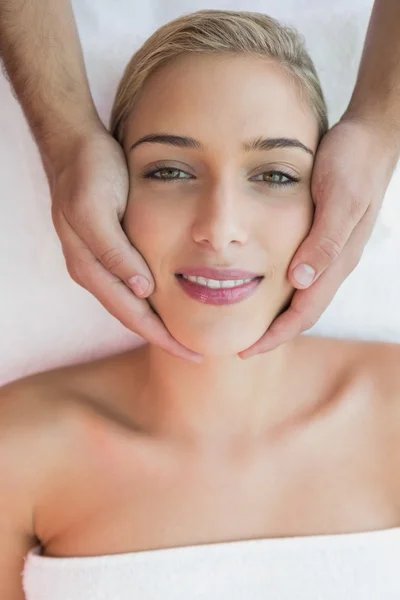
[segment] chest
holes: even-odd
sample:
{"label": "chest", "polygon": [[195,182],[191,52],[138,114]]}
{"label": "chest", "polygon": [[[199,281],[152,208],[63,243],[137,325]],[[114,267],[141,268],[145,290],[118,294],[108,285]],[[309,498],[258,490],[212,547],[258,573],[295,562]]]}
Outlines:
{"label": "chest", "polygon": [[38,535],[48,555],[59,556],[96,555],[248,539],[353,532],[387,528],[399,525],[397,502],[392,491],[390,467],[384,437],[378,431],[372,415],[364,412],[356,419],[334,418],[307,426],[295,426],[285,435],[262,445],[235,444],[228,451],[213,451],[202,456],[162,441],[142,438],[128,440],[105,427],[85,442],[76,443],[76,449],[71,452],[64,472],[47,496],[38,516]]}

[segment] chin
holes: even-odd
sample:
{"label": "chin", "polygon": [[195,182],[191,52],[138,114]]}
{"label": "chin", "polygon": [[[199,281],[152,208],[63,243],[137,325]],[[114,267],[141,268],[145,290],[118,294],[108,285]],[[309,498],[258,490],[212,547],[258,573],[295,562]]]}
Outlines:
{"label": "chin", "polygon": [[241,327],[236,323],[215,323],[209,328],[204,327],[194,328],[185,324],[183,319],[180,324],[173,323],[167,328],[176,340],[189,349],[204,356],[213,356],[218,357],[235,355],[253,345],[265,332],[268,327],[269,323],[264,326],[252,327]]}
{"label": "chin", "polygon": [[282,310],[288,301],[287,295],[279,304],[279,309],[270,307],[262,310],[260,306],[240,310],[240,305],[234,305],[230,307],[196,310],[168,302],[154,294],[149,300],[153,309],[161,319],[172,336],[181,344],[191,350],[204,356],[233,356],[245,350],[257,342],[265,333],[275,318]]}

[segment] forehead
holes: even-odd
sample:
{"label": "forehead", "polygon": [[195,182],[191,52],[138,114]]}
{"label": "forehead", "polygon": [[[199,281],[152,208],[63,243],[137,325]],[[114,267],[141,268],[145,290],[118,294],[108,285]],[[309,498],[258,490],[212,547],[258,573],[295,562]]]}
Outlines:
{"label": "forehead", "polygon": [[268,59],[242,55],[238,56],[193,54],[179,57],[149,77],[142,90],[138,101],[128,121],[126,138],[128,142],[152,132],[163,131],[191,136],[207,144],[230,144],[261,135],[297,137],[314,150],[318,142],[318,128],[316,119],[298,85],[288,73]]}

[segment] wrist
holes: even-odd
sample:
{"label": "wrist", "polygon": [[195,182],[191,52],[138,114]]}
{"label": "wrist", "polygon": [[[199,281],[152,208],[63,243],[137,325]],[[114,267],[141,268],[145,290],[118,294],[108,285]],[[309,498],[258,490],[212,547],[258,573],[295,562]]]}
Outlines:
{"label": "wrist", "polygon": [[400,120],[398,115],[393,115],[391,111],[380,109],[374,106],[367,105],[366,103],[357,105],[351,101],[340,120],[345,121],[357,122],[368,126],[377,136],[385,141],[385,144],[391,154],[400,157]]}
{"label": "wrist", "polygon": [[79,147],[87,140],[100,133],[107,133],[106,129],[96,112],[72,119],[62,121],[45,131],[42,131],[40,135],[35,136],[45,171],[48,177],[60,171],[71,158]]}

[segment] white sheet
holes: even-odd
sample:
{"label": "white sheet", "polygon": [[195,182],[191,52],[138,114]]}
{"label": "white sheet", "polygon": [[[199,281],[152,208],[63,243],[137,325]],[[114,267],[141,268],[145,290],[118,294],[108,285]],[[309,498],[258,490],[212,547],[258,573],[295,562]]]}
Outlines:
{"label": "white sheet", "polygon": [[[90,359],[137,345],[141,339],[125,328],[106,311],[95,298],[71,280],[66,269],[60,243],[51,222],[49,191],[38,153],[21,110],[4,77],[0,77],[0,385],[33,372],[69,363]],[[344,1],[312,0],[215,0],[208,2],[197,0],[150,0],[144,2],[121,0],[74,0],[73,5],[82,42],[92,93],[102,119],[107,122],[117,84],[126,63],[133,52],[156,27],[180,14],[203,8],[218,8],[262,11],[294,25],[305,34],[309,50],[316,64],[328,102],[331,125],[338,120],[346,106],[353,88],[373,0]],[[400,268],[400,177],[397,169],[387,192],[379,220],[359,266],[342,286],[331,305],[311,334],[400,341],[400,286],[397,279]]]}

